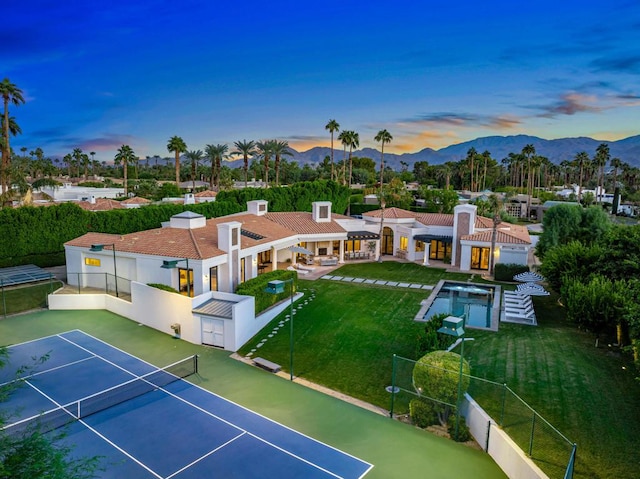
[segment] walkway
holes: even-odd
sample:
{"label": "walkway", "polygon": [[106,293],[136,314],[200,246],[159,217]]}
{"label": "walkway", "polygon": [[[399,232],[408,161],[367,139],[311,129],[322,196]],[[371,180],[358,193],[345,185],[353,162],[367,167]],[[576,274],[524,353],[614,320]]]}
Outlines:
{"label": "walkway", "polygon": [[425,284],[401,282],[393,281],[348,277],[329,275],[323,275],[320,279],[353,283],[360,284],[369,284],[382,285],[403,288],[415,289],[432,290],[435,286]]}

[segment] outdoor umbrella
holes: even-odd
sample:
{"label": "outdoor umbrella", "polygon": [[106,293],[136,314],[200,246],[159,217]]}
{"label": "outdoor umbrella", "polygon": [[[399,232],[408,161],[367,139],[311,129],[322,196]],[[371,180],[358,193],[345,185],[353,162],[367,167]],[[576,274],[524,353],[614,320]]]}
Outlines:
{"label": "outdoor umbrella", "polygon": [[516,290],[520,294],[532,295],[541,296],[549,295],[549,292],[547,291],[541,286],[535,283],[525,283],[517,286]]}
{"label": "outdoor umbrella", "polygon": [[312,255],[315,254],[311,251],[307,249],[300,246],[290,246],[288,249],[294,253],[304,254],[308,255]]}
{"label": "outdoor umbrella", "polygon": [[539,274],[539,273],[528,271],[527,272],[519,273],[512,278],[517,281],[524,282],[530,282],[532,283],[544,281],[544,277]]}

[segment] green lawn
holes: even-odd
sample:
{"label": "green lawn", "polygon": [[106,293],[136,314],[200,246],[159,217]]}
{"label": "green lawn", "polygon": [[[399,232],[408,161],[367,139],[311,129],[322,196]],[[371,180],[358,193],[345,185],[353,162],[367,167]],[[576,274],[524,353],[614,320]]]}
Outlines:
{"label": "green lawn", "polygon": [[78,328],[160,367],[193,354],[199,354],[200,374],[192,379],[198,385],[283,424],[373,464],[374,468],[367,474],[366,479],[403,479],[408,477],[500,479],[506,477],[489,456],[482,452],[433,435],[350,404],[229,358],[228,352],[187,343],[105,311],[45,311],[0,319],[0,344],[8,345]]}
{"label": "green lawn", "polygon": [[[634,370],[626,357],[607,347],[594,348],[594,338],[567,323],[555,296],[535,298],[538,327],[501,323],[498,333],[468,329],[467,335],[476,339],[465,347],[465,357],[471,361],[473,375],[506,384],[570,440],[578,443],[577,478],[606,478],[635,477],[640,457],[640,385],[634,379]],[[300,309],[294,320],[295,357],[294,372],[299,376],[388,409],[390,396],[383,390],[391,381],[392,354],[414,359],[416,335],[420,327],[413,318],[429,292],[318,280],[300,282],[306,293],[315,292],[316,298]],[[442,278],[461,280],[470,275],[448,275],[415,265],[395,263],[347,265],[336,271],[338,275],[429,283],[433,283]],[[254,353],[280,364],[287,370],[289,362],[289,327],[288,323]],[[502,389],[490,392],[477,388],[478,401],[499,421]],[[278,318],[240,351],[245,354],[269,334],[278,322]],[[523,441],[527,445],[531,419],[530,411],[524,410],[523,429],[512,429],[515,435],[525,430]],[[508,406],[507,413],[519,419],[515,405]],[[563,443],[558,449],[563,455],[567,446]],[[536,434],[545,426],[539,423]]]}
{"label": "green lawn", "polygon": [[8,314],[14,314],[20,312],[47,307],[47,295],[63,285],[60,281],[48,281],[33,285],[23,285],[16,287],[5,287],[0,295],[0,315]]}
{"label": "green lawn", "polygon": [[334,271],[331,275],[337,275],[347,277],[357,277],[371,279],[382,279],[390,281],[409,282],[424,284],[435,284],[442,279],[447,279],[457,281],[465,281],[474,276],[476,280],[479,276],[465,273],[447,273],[444,269],[421,266],[414,263],[401,263],[393,261],[386,261],[381,263],[374,262],[370,263],[347,264]]}

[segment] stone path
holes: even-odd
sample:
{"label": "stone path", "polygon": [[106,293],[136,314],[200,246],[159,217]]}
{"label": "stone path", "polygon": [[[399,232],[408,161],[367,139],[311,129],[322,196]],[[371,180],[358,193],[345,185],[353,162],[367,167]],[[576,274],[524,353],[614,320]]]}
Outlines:
{"label": "stone path", "polygon": [[325,275],[320,277],[320,279],[335,281],[363,284],[372,284],[403,288],[415,289],[432,290],[435,286],[430,285],[415,283],[402,282],[370,279],[347,277],[332,275]]}

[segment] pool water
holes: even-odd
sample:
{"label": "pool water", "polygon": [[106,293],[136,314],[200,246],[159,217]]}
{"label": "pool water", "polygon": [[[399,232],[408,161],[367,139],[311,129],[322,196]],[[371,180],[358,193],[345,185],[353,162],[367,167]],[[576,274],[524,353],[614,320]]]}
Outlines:
{"label": "pool water", "polygon": [[483,328],[491,328],[492,304],[494,289],[491,287],[485,287],[473,285],[463,285],[445,282],[442,286],[436,297],[425,314],[424,320],[428,320],[433,316],[439,314],[445,314],[457,317],[461,317],[465,319],[465,325]]}

